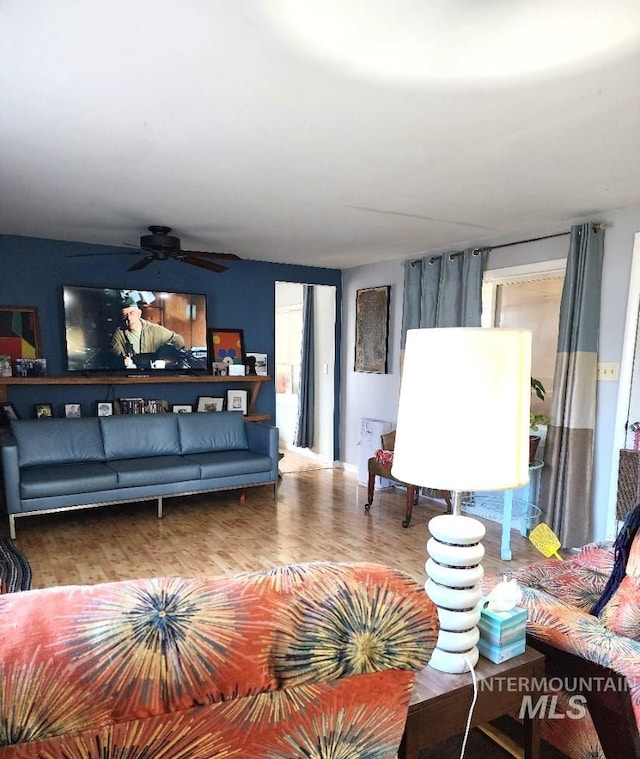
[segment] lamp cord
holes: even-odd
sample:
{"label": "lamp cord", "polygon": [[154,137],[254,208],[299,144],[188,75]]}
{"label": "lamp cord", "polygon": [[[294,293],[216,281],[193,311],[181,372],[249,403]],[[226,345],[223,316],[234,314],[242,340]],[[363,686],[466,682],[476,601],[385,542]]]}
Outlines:
{"label": "lamp cord", "polygon": [[470,730],[471,722],[478,695],[477,677],[473,666],[466,655],[463,656],[469,668],[471,673],[473,685],[473,696],[467,719],[464,736],[461,748],[460,759],[464,759],[465,750]]}

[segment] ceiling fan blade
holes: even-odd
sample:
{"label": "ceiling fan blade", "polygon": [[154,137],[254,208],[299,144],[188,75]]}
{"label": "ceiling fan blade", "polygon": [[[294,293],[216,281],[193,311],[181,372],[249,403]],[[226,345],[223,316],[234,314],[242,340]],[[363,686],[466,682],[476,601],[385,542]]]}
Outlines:
{"label": "ceiling fan blade", "polygon": [[154,260],[154,255],[148,255],[138,261],[126,270],[129,271],[136,271],[141,269],[145,267],[149,264]]}
{"label": "ceiling fan blade", "polygon": [[226,271],[228,267],[214,262],[199,258],[193,255],[182,255],[174,259],[189,264],[201,267],[202,268],[219,273]]}
{"label": "ceiling fan blade", "polygon": [[178,252],[183,253],[190,255],[207,256],[217,258],[232,260],[242,260],[238,255],[231,253],[222,252],[204,251],[198,251],[184,250],[182,249]]}

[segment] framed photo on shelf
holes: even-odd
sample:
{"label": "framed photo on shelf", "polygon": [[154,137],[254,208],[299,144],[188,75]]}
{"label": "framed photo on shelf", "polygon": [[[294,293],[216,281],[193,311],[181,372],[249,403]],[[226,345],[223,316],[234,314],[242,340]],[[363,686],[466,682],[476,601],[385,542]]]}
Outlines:
{"label": "framed photo on shelf", "polygon": [[13,362],[19,359],[37,359],[41,354],[41,349],[38,314],[37,307],[31,307],[1,305],[0,310],[0,354],[8,355]]}
{"label": "framed photo on shelf", "polygon": [[245,361],[244,334],[242,329],[233,329],[211,328],[208,332],[209,350],[212,364],[216,364],[223,363],[227,365],[232,364],[244,365]]}
{"label": "framed photo on shelf", "polygon": [[171,408],[173,413],[189,413],[193,412],[193,408],[192,404],[173,404]]}
{"label": "framed photo on shelf", "polygon": [[227,411],[240,411],[245,415],[248,413],[248,390],[229,389],[226,396],[227,402]]}
{"label": "framed photo on shelf", "polygon": [[198,396],[197,412],[218,412],[224,410],[224,397]]}
{"label": "framed photo on shelf", "polygon": [[114,405],[113,401],[97,401],[97,416],[102,417],[106,416],[110,416],[114,414]]}
{"label": "framed photo on shelf", "polygon": [[14,361],[15,369],[15,375],[18,377],[43,377],[47,376],[47,366],[46,359],[31,359],[19,358]]}
{"label": "framed photo on shelf", "polygon": [[268,358],[266,353],[257,353],[250,352],[246,354],[247,375],[253,375],[251,374],[268,376],[267,361]]}
{"label": "framed photo on shelf", "polygon": [[68,403],[64,405],[64,413],[66,418],[77,418],[81,417],[81,403]]}
{"label": "framed photo on shelf", "polygon": [[356,290],[355,348],[354,371],[381,374],[387,374],[387,353],[389,317],[390,285]]}
{"label": "framed photo on shelf", "polygon": [[0,404],[0,421],[9,423],[9,421],[19,419],[19,416],[14,406],[11,402],[5,402]]}
{"label": "framed photo on shelf", "polygon": [[34,410],[36,418],[39,419],[53,418],[53,408],[52,404],[48,403],[40,403],[38,404],[34,404]]}

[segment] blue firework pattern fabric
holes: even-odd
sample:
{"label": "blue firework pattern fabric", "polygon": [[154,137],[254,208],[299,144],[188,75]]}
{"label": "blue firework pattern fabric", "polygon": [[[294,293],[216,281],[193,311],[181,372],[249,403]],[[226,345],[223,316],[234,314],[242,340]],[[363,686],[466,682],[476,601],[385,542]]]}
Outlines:
{"label": "blue firework pattern fabric", "polygon": [[416,672],[427,664],[438,634],[436,609],[421,587],[402,572],[374,564],[345,564],[316,562],[233,576],[204,578],[156,578],[88,586],[55,588],[1,596],[0,609],[0,758],[49,759],[232,759],[236,757],[306,759],[379,759],[396,756]]}
{"label": "blue firework pattern fabric", "polygon": [[[610,541],[587,545],[567,560],[548,559],[506,574],[509,579],[516,579],[523,593],[521,604],[528,610],[527,631],[534,637],[552,646],[607,668],[623,676],[627,682],[637,726],[640,733],[640,641],[618,634],[607,625],[606,615],[592,616],[589,611],[604,589],[613,567],[613,545]],[[605,759],[591,718],[588,711],[584,719],[544,720],[542,731],[543,737],[572,759]],[[498,576],[486,574],[483,581],[483,591],[486,596],[503,575]],[[568,694],[560,693],[560,704],[567,701]]]}

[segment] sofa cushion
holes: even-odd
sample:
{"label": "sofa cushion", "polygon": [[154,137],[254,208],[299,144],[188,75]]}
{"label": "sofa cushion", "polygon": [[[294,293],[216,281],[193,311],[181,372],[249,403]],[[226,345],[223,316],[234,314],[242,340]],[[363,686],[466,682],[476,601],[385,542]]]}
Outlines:
{"label": "sofa cushion", "polygon": [[107,460],[129,459],[133,458],[179,454],[180,447],[176,417],[183,415],[171,414],[135,414],[133,415],[118,415],[99,418],[103,437],[105,455]]}
{"label": "sofa cushion", "polygon": [[80,462],[96,462],[105,460],[105,455],[98,418],[87,417],[78,419],[15,420],[11,424],[12,433],[17,441],[20,467],[40,466]]}
{"label": "sofa cushion", "polygon": [[625,575],[609,600],[602,610],[599,616],[604,625],[610,630],[620,635],[640,641],[640,533],[636,533],[627,557]]}
{"label": "sofa cushion", "polygon": [[[26,499],[83,493],[90,493],[94,491],[109,490],[118,486],[117,474],[104,463],[94,462],[36,467],[23,469],[21,475],[20,492],[21,498]],[[41,421],[42,425],[50,423]]]}
{"label": "sofa cushion", "polygon": [[172,456],[155,456],[109,461],[106,465],[116,473],[119,487],[125,487],[144,486],[165,483],[180,482],[190,480],[196,480],[200,478],[200,469],[195,463],[186,461],[183,457],[170,455]]}
{"label": "sofa cushion", "polygon": [[202,480],[216,477],[222,477],[270,471],[272,464],[270,457],[248,451],[218,451],[214,452],[191,454],[183,457],[188,461],[199,467]]}
{"label": "sofa cushion", "polygon": [[176,414],[182,453],[188,454],[215,451],[234,450],[248,450],[248,443],[245,428],[244,416],[238,412],[201,412],[192,414]]}

